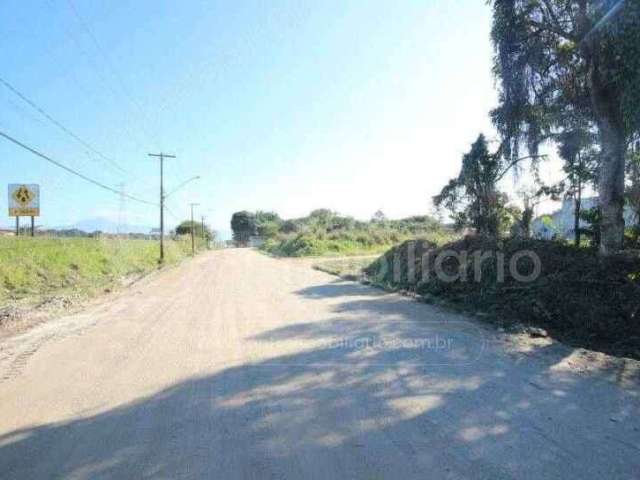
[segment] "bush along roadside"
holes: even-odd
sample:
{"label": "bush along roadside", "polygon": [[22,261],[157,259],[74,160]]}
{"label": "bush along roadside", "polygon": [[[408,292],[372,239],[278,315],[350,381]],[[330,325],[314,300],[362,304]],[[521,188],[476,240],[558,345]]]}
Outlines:
{"label": "bush along roadside", "polygon": [[438,247],[428,241],[408,241],[388,251],[364,270],[365,280],[384,288],[412,292],[427,301],[443,302],[466,311],[488,313],[487,318],[493,318],[507,326],[519,323],[548,331],[550,335],[571,345],[589,348],[611,354],[640,359],[640,254],[628,253],[607,257],[599,257],[595,250],[575,247],[558,242],[527,239],[509,239],[501,241],[483,237],[467,237],[461,240]]}
{"label": "bush along roadside", "polygon": [[[239,212],[235,213],[237,232],[234,233],[237,245],[246,244],[249,237],[255,234],[265,242],[260,246],[261,250],[275,256],[290,257],[321,256],[349,256],[375,254],[380,254],[403,241],[418,237],[426,237],[438,243],[444,243],[459,237],[451,229],[443,226],[434,218],[427,216],[417,216],[396,220],[385,219],[383,212],[377,212],[370,221],[362,221],[325,209],[320,209],[312,211],[308,216],[296,219],[282,220],[274,212]],[[239,228],[249,223],[249,230]]]}

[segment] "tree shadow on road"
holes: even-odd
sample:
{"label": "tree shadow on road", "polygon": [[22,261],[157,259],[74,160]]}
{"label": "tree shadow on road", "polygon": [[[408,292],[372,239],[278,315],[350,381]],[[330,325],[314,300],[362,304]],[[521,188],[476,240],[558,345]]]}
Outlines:
{"label": "tree shadow on road", "polygon": [[[3,478],[364,478],[485,478],[489,479],[566,478],[633,478],[640,468],[637,400],[610,384],[555,373],[545,361],[511,359],[493,349],[490,339],[479,337],[478,327],[433,309],[425,310],[426,321],[415,321],[415,309],[429,308],[391,295],[361,295],[354,299],[353,288],[346,284],[344,295],[333,289],[325,294],[344,299],[335,306],[335,316],[322,321],[303,322],[255,335],[247,342],[301,342],[298,351],[187,380],[136,401],[78,420],[36,426],[0,436],[0,468]],[[439,335],[454,340],[449,349],[417,342]]]}
{"label": "tree shadow on road", "polygon": [[356,296],[379,297],[383,296],[385,292],[354,282],[347,282],[337,279],[329,283],[316,285],[299,290],[296,293],[306,298],[315,299],[322,299],[332,297],[337,298],[349,296]]}

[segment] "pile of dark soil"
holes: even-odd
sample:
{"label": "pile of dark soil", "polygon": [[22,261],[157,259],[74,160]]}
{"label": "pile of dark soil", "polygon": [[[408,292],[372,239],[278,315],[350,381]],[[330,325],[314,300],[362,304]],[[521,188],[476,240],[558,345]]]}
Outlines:
{"label": "pile of dark soil", "polygon": [[[467,237],[439,248],[425,241],[406,242],[396,247],[365,269],[366,279],[384,287],[415,292],[427,300],[443,301],[469,311],[483,312],[507,325],[517,322],[546,329],[550,335],[571,345],[589,348],[611,354],[640,359],[640,255],[635,251],[604,258],[599,256],[595,250],[579,248],[553,241],[512,239],[501,241],[480,237]],[[478,263],[477,256],[484,254],[485,260]],[[442,266],[437,274],[438,255]],[[504,260],[502,265],[497,258],[501,256]]]}

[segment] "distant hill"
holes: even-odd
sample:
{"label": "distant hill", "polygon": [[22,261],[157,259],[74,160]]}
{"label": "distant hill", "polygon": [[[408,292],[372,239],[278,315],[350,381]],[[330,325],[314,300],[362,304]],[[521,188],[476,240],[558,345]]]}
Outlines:
{"label": "distant hill", "polygon": [[75,229],[89,233],[97,231],[105,233],[122,233],[149,234],[153,227],[151,226],[125,224],[121,224],[102,217],[95,217],[97,218],[86,219],[69,226],[61,227],[57,227],[54,229]]}
{"label": "distant hill", "polygon": [[[91,234],[97,231],[112,234],[120,233],[124,234],[128,233],[135,234],[150,234],[153,229],[157,229],[157,226],[153,226],[126,224],[119,225],[118,223],[103,217],[97,217],[83,220],[71,225],[57,226],[50,227],[46,226],[40,228],[47,230],[66,230],[70,231],[75,230]],[[232,238],[232,231],[227,229],[216,230],[218,240],[224,241]],[[0,231],[14,232],[15,227],[12,223],[4,226],[0,225]],[[166,224],[167,234],[175,228],[172,225]]]}

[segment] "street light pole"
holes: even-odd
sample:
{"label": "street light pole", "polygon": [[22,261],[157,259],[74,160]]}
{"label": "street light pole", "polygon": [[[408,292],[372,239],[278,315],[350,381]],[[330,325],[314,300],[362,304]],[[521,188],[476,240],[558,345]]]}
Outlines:
{"label": "street light pole", "polygon": [[190,204],[191,210],[191,227],[190,229],[191,233],[192,255],[193,256],[195,256],[195,237],[194,233],[195,228],[194,213],[194,207],[199,205],[199,203],[192,203]]}
{"label": "street light pole", "polygon": [[170,158],[174,159],[177,158],[173,155],[164,154],[162,152],[158,154],[148,154],[149,156],[154,157],[158,157],[160,160],[160,259],[160,263],[164,263],[164,203],[165,199],[164,190],[164,158]]}

